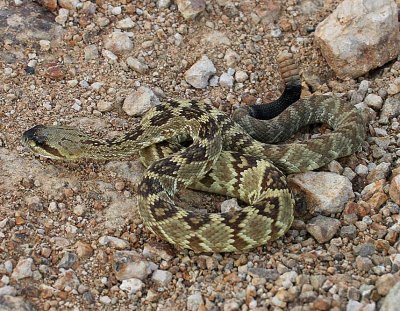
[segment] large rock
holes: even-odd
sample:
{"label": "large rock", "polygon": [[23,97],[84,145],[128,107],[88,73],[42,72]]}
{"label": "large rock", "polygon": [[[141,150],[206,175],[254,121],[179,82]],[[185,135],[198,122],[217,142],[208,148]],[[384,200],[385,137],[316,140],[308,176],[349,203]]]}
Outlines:
{"label": "large rock", "polygon": [[381,308],[380,311],[397,311],[399,310],[400,292],[400,282],[398,282],[389,292],[389,293],[385,298]]}
{"label": "large rock", "polygon": [[306,173],[298,174],[290,176],[288,180],[292,189],[296,192],[301,193],[304,197],[308,208],[312,213],[315,212],[326,214],[338,213],[342,211],[345,205],[354,195],[351,182],[346,177],[330,172],[308,172]]}
{"label": "large rock", "polygon": [[333,13],[317,26],[315,34],[315,39],[328,63],[340,78],[349,77],[354,78],[363,75],[372,69],[382,65],[396,57],[400,51],[400,38],[397,6],[394,0],[344,0],[336,9]]}

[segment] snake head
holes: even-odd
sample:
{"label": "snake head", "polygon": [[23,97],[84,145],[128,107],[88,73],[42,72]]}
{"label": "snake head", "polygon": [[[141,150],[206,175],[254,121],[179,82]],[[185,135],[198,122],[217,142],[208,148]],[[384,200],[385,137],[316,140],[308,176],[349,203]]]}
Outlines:
{"label": "snake head", "polygon": [[79,137],[77,130],[72,128],[58,127],[54,127],[42,125],[37,125],[23,133],[21,141],[23,145],[30,149],[33,153],[47,158],[67,160],[73,160],[81,157],[78,143],[72,137]]}

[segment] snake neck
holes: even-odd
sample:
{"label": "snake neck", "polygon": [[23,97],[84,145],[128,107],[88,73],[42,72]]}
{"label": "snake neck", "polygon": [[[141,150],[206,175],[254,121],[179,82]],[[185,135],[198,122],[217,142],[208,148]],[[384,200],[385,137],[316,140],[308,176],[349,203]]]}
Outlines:
{"label": "snake neck", "polygon": [[81,142],[82,146],[81,147],[82,152],[78,155],[82,158],[100,160],[114,160],[124,158],[128,158],[138,153],[141,148],[137,143],[137,142],[126,139],[125,135],[119,137],[103,140],[90,138],[90,139]]}

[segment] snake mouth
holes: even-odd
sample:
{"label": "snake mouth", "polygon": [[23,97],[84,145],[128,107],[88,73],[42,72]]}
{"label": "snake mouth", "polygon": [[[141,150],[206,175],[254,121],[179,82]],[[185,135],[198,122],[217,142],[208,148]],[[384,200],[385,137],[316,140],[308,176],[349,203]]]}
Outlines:
{"label": "snake mouth", "polygon": [[21,143],[35,154],[48,158],[57,159],[64,159],[65,157],[60,153],[58,149],[54,147],[49,145],[46,135],[42,134],[41,135],[41,131],[46,128],[44,125],[37,125],[32,128],[24,132],[21,139]]}

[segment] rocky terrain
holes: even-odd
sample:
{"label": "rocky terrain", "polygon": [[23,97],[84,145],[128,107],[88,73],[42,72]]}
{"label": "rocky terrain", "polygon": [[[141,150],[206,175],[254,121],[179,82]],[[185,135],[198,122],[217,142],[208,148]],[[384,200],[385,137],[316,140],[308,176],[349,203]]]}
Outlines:
{"label": "rocky terrain", "polygon": [[[315,310],[397,310],[400,297],[400,207],[400,41],[398,17],[399,0],[328,0],[239,0],[156,0],[0,0],[0,310]],[[284,238],[244,254],[195,254],[190,251],[179,251],[156,237],[143,227],[137,211],[136,188],[144,169],[137,158],[118,161],[65,163],[35,157],[20,145],[21,133],[36,124],[59,124],[73,126],[102,137],[109,137],[130,129],[145,111],[165,98],[202,99],[229,113],[238,106],[270,101],[278,97],[283,88],[275,58],[282,50],[293,53],[301,69],[304,96],[333,92],[361,110],[366,123],[367,139],[357,154],[333,162],[318,171],[288,176],[298,201],[295,222]],[[236,204],[235,200],[184,190],[177,199],[181,206],[224,209]],[[304,130],[295,139],[309,138],[328,130],[323,127]]]}

